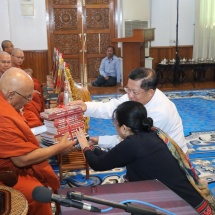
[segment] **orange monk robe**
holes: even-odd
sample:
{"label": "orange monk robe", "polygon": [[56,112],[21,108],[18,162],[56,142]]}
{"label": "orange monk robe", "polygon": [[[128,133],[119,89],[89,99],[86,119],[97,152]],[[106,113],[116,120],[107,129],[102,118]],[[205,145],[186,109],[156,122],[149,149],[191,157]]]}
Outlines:
{"label": "orange monk robe", "polygon": [[10,167],[16,171],[17,171],[19,175],[17,184],[13,188],[18,190],[23,193],[28,201],[29,205],[29,210],[28,215],[43,214],[52,215],[50,204],[39,203],[34,201],[32,198],[32,193],[33,189],[37,186],[48,186],[55,190],[59,188],[59,182],[58,178],[47,161],[42,162],[37,164],[20,168],[14,165],[10,158],[24,155],[33,151],[39,148],[39,144],[36,138],[28,126],[23,119],[15,109],[5,100],[4,96],[0,92],[0,150],[0,167]]}
{"label": "orange monk robe", "polygon": [[40,118],[40,112],[43,112],[45,107],[44,104],[46,103],[41,103],[41,94],[37,92],[34,92],[32,96],[32,100],[24,105],[23,111],[23,115],[27,122],[30,128],[36,127],[42,125],[43,125],[43,119]]}
{"label": "orange monk robe", "polygon": [[40,103],[40,94],[39,94],[36,92],[34,92],[32,96],[32,100],[24,105],[23,111],[23,115],[27,122],[30,128],[36,127],[42,125],[43,125],[43,121],[40,117],[40,112],[43,112],[44,108]]}
{"label": "orange monk robe", "polygon": [[38,92],[39,91],[34,91],[33,95],[32,96],[32,101],[36,102],[39,106],[38,105],[38,109],[39,113],[44,111],[45,107],[46,108],[44,99],[43,95]]}
{"label": "orange monk robe", "polygon": [[43,94],[42,85],[36,78],[32,78],[32,79],[34,83],[34,90],[36,90],[42,94]]}
{"label": "orange monk robe", "polygon": [[[37,80],[38,79],[33,78],[32,79],[34,83],[34,90],[38,91],[39,93],[35,101],[39,103],[41,106],[41,112],[43,112],[45,108],[46,108],[44,99],[43,94],[42,84]],[[33,99],[34,101],[34,98]]]}
{"label": "orange monk robe", "polygon": [[31,128],[43,125],[42,119],[40,119],[40,114],[37,108],[37,106],[39,106],[36,102],[32,101],[31,101],[27,103],[26,103],[23,110],[23,116],[27,122],[28,126]]}

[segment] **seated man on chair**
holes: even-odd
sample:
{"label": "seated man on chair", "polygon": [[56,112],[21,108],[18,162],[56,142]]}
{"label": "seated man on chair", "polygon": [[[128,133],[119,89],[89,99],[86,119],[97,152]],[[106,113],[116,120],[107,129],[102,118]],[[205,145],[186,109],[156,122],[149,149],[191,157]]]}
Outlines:
{"label": "seated man on chair", "polygon": [[110,46],[108,46],[106,52],[107,56],[102,60],[99,70],[100,74],[98,78],[92,83],[92,86],[98,87],[102,87],[115,86],[118,84],[116,83],[120,83],[121,75],[121,63],[119,58],[114,55],[115,50],[114,47]]}

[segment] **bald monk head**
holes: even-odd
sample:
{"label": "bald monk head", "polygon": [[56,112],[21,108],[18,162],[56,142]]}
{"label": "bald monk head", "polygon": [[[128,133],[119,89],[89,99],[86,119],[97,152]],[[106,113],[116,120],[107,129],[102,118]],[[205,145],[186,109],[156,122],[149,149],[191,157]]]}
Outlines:
{"label": "bald monk head", "polygon": [[30,68],[26,69],[23,70],[31,77],[33,77],[33,70]]}
{"label": "bald monk head", "polygon": [[8,52],[0,51],[0,78],[4,72],[11,67],[11,58],[10,54],[6,53]]}
{"label": "bald monk head", "polygon": [[8,102],[17,110],[21,108],[28,102],[32,99],[32,95],[34,88],[34,84],[31,77],[24,71],[18,68],[13,67],[5,71],[0,80],[0,90],[3,94]]}
{"label": "bald monk head", "polygon": [[21,68],[19,67],[23,64],[24,58],[24,52],[19,48],[14,48],[11,54],[12,66],[14,67],[16,67]]}
{"label": "bald monk head", "polygon": [[11,56],[11,53],[14,48],[14,47],[11,41],[9,40],[4,40],[3,42],[2,40],[1,47],[2,45],[2,50],[10,54]]}

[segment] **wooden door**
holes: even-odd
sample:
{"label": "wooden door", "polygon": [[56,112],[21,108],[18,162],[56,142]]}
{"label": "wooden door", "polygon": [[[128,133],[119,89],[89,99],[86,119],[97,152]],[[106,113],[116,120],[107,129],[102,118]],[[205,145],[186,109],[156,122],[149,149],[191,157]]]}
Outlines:
{"label": "wooden door", "polygon": [[102,58],[105,57],[105,50],[107,46],[111,45],[111,39],[117,37],[116,30],[117,28],[114,19],[115,16],[116,0],[46,0],[48,22],[47,24],[48,40],[49,68],[50,70],[54,46],[63,54],[63,57],[68,64],[73,78],[76,82],[80,82],[85,84],[94,79],[99,75],[98,71]]}

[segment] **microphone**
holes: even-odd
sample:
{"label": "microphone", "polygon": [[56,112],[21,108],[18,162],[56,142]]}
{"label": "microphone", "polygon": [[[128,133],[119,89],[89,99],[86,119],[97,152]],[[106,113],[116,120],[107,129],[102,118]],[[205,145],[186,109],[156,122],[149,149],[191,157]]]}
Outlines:
{"label": "microphone", "polygon": [[65,196],[61,195],[53,194],[51,190],[45,187],[41,186],[38,186],[33,190],[32,195],[33,199],[38,202],[45,203],[49,203],[52,201],[53,201],[63,206],[68,207],[72,207],[85,210],[92,212],[101,212],[101,209],[98,208],[89,204],[74,200],[71,200],[69,199]]}
{"label": "microphone", "polygon": [[132,214],[133,215],[142,215],[144,214],[149,215],[153,215],[158,214],[163,215],[165,214],[161,212],[157,212],[154,208],[144,208],[140,206],[132,204],[132,200],[131,202],[124,202],[123,204],[115,202],[104,200],[100,198],[97,198],[85,195],[83,193],[75,191],[68,191],[67,194],[67,198],[72,199],[77,201],[85,200],[100,204],[108,206],[115,208],[122,209]]}

